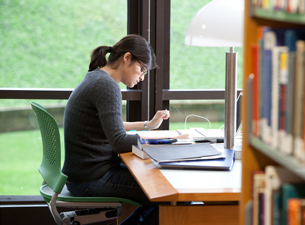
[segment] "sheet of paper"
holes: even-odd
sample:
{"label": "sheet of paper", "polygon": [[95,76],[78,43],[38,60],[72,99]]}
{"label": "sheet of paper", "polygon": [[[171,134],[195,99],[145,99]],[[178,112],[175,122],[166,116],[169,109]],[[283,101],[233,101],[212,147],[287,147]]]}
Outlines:
{"label": "sheet of paper", "polygon": [[129,131],[126,133],[131,134],[137,134],[141,137],[155,138],[159,138],[169,137],[167,138],[178,136],[176,135],[180,135],[176,132],[178,131],[170,130],[164,130],[166,131],[160,130],[155,130],[151,131]]}

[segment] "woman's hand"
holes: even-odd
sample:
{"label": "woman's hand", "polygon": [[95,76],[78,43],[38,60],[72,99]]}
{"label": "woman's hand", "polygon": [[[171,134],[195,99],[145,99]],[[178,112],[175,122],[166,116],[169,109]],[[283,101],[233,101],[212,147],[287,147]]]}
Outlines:
{"label": "woman's hand", "polygon": [[177,136],[176,136],[172,138],[179,139],[191,139],[192,141],[192,137],[188,134],[184,134]]}
{"label": "woman's hand", "polygon": [[170,114],[168,110],[161,110],[157,111],[154,117],[147,123],[148,129],[155,129],[160,128],[158,127],[162,124],[163,120],[167,120],[170,116]]}

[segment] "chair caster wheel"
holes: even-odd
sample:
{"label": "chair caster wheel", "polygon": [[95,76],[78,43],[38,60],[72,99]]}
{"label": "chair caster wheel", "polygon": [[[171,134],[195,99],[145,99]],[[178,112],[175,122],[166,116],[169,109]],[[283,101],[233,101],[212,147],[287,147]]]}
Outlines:
{"label": "chair caster wheel", "polygon": [[81,225],[80,222],[76,221],[73,221],[69,224],[72,225]]}

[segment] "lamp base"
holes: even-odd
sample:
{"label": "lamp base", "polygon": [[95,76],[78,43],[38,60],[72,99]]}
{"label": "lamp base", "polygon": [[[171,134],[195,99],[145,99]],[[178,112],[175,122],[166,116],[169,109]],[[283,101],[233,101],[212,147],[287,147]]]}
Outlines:
{"label": "lamp base", "polygon": [[231,149],[233,148],[235,144],[236,128],[236,109],[237,87],[237,59],[238,53],[234,52],[234,48],[230,46],[230,52],[226,53],[226,70],[225,93],[225,122],[224,131],[225,129],[224,138],[224,147],[227,148]]}

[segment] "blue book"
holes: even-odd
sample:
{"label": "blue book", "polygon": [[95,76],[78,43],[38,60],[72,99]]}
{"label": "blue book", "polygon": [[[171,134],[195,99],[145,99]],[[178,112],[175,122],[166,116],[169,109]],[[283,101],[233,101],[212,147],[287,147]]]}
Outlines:
{"label": "blue book", "polygon": [[271,224],[275,225],[279,225],[281,224],[281,220],[280,205],[280,195],[279,191],[274,191],[272,194],[273,208],[271,209],[272,211],[272,219],[273,223]]}
{"label": "blue book", "polygon": [[277,46],[285,46],[285,34],[287,29],[277,28],[272,28],[266,27],[263,31],[263,44],[262,49],[261,72],[261,83],[262,87],[261,96],[262,107],[261,114],[262,112],[261,121],[261,127],[262,137],[263,141],[268,144],[272,144],[273,133],[272,126],[274,126],[275,121],[272,122],[272,116],[278,109],[276,108],[278,100],[275,99],[274,94],[278,95],[278,91],[275,90],[275,84],[273,79],[275,75],[273,72],[275,72],[274,69],[277,68],[278,62],[279,61],[275,61],[275,56],[272,57],[273,51],[278,51]]}
{"label": "blue book", "polygon": [[285,29],[273,29],[266,27],[263,32],[263,39],[261,69],[261,74],[262,96],[261,94],[262,110],[261,122],[262,130],[262,137],[265,142],[269,144],[271,143],[272,134],[271,131],[271,116],[272,94],[272,51],[275,46],[280,46],[284,45],[284,39]]}

